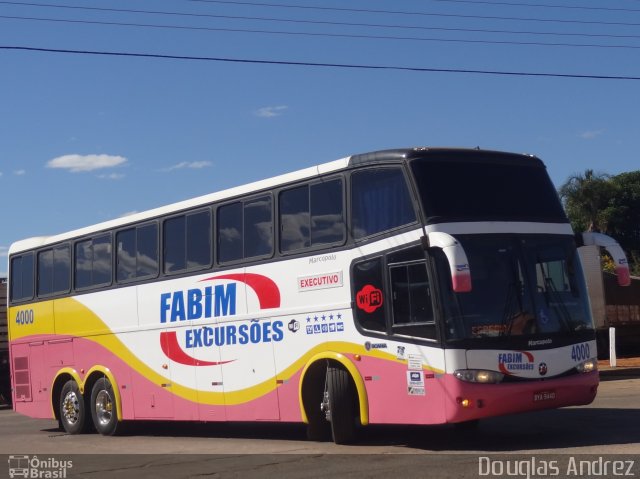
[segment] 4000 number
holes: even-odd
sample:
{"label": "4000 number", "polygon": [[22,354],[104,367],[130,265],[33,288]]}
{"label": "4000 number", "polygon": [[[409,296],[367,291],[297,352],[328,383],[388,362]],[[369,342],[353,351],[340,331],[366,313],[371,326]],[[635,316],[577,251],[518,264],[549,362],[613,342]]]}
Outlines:
{"label": "4000 number", "polygon": [[17,325],[22,325],[33,324],[34,322],[34,311],[31,309],[27,310],[22,310],[17,313],[15,321]]}
{"label": "4000 number", "polygon": [[581,344],[573,345],[571,353],[571,357],[575,362],[583,361],[590,358],[590,347],[588,343],[583,343]]}

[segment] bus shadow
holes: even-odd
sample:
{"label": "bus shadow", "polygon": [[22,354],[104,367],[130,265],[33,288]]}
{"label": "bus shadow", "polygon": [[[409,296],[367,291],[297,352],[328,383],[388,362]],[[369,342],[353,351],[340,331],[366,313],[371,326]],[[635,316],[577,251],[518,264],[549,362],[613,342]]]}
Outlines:
{"label": "bus shadow", "polygon": [[419,427],[413,426],[402,428],[397,426],[380,428],[380,430],[367,434],[366,445],[391,445],[428,451],[442,451],[446,450],[463,452],[476,451],[499,452],[550,450],[590,446],[604,446],[640,443],[640,428],[630,428],[629,424],[640,424],[640,409],[575,408],[528,413],[482,420],[476,429],[463,430],[450,426]]}
{"label": "bus shadow", "polygon": [[[462,453],[474,451],[499,452],[548,450],[591,446],[602,446],[640,443],[640,428],[630,428],[629,424],[640,424],[640,409],[570,408],[565,409],[534,412],[482,420],[476,429],[460,429],[451,425],[427,426],[369,426],[361,430],[354,447],[354,453],[361,446],[388,446],[406,449],[429,451],[456,451]],[[220,438],[296,441],[307,441],[305,425],[257,422],[249,423],[206,423],[150,421],[127,424],[125,431],[126,436],[138,436]],[[349,451],[340,446],[336,446],[342,454]]]}

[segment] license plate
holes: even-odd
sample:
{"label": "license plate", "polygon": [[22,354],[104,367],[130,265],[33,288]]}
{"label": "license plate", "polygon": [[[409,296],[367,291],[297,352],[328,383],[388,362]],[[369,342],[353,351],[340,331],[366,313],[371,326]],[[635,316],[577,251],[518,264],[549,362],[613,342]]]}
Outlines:
{"label": "license plate", "polygon": [[555,400],[556,398],[556,392],[554,391],[543,391],[539,392],[535,392],[533,395],[533,401],[535,402],[544,401]]}

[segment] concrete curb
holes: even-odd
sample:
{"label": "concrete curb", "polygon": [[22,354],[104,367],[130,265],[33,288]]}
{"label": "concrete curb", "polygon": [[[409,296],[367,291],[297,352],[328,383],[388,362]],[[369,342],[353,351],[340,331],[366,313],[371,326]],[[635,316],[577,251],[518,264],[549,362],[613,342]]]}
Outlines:
{"label": "concrete curb", "polygon": [[601,380],[616,379],[623,379],[640,378],[640,367],[618,367],[614,368],[610,367],[599,369],[600,378]]}

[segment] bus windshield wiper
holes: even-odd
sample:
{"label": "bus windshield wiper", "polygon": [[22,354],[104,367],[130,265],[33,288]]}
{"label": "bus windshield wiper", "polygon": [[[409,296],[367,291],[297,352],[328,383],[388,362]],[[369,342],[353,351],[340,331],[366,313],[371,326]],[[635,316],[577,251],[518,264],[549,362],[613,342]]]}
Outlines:
{"label": "bus windshield wiper", "polygon": [[505,306],[502,319],[502,327],[501,336],[510,336],[512,331],[514,320],[518,315],[518,311],[522,311],[522,303],[517,292],[519,284],[515,282],[509,283],[505,302]]}
{"label": "bus windshield wiper", "polygon": [[509,285],[502,322],[502,335],[508,337],[515,333],[521,335],[533,331],[532,326],[534,328],[536,319],[534,315],[525,309],[522,296],[519,292],[522,291],[522,281],[517,281]]}
{"label": "bus windshield wiper", "polygon": [[[558,313],[560,321],[567,331],[571,331],[571,315],[567,309],[561,296],[556,287],[552,278],[546,276],[544,277],[545,285],[545,298],[548,305],[553,307]],[[551,297],[552,301],[549,301],[549,294]]]}

